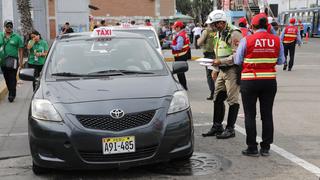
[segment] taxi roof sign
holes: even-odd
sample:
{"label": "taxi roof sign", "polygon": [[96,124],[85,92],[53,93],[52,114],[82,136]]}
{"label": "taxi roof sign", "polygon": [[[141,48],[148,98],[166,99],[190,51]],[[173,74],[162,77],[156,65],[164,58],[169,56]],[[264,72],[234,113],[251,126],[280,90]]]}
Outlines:
{"label": "taxi roof sign", "polygon": [[95,37],[113,37],[114,35],[113,36],[113,31],[111,27],[101,27],[94,29],[94,31],[92,32],[92,36]]}
{"label": "taxi roof sign", "polygon": [[133,26],[129,23],[122,23],[121,26],[123,28],[132,28]]}

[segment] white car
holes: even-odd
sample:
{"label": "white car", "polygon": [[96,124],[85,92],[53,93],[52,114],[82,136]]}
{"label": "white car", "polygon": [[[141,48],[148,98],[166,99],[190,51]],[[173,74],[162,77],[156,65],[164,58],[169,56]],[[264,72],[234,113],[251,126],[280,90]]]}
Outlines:
{"label": "white car", "polygon": [[111,28],[115,31],[130,32],[140,34],[146,37],[152,44],[157,50],[160,54],[161,55],[163,56],[161,47],[159,39],[157,33],[153,27],[151,26],[133,26],[129,24],[124,24],[120,26],[114,26]]}

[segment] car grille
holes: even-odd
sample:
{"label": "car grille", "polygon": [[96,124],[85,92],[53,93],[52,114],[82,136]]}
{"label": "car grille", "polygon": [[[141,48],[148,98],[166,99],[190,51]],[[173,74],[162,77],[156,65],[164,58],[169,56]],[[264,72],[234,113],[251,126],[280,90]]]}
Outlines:
{"label": "car grille", "polygon": [[98,152],[91,152],[83,151],[79,151],[80,155],[85,161],[92,162],[107,162],[124,161],[137,159],[146,158],[152,156],[155,152],[157,148],[157,145],[153,145],[151,146],[145,147],[136,149],[136,152],[129,153],[125,153],[108,155],[104,155],[103,156],[102,151]]}
{"label": "car grille", "polygon": [[76,117],[81,124],[85,127],[91,129],[95,129],[113,131],[120,131],[137,127],[142,126],[147,124],[152,120],[155,113],[155,110],[151,110],[153,111],[148,111],[136,113],[127,114],[123,117],[119,119],[115,119],[113,118],[109,115],[76,115]]}

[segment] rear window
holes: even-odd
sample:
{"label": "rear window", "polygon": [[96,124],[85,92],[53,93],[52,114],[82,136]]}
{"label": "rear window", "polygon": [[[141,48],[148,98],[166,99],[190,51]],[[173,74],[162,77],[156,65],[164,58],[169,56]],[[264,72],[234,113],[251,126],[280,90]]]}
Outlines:
{"label": "rear window", "polygon": [[51,59],[48,66],[50,74],[65,72],[69,73],[86,74],[99,71],[116,70],[146,71],[155,74],[166,74],[167,72],[163,61],[155,50],[145,39],[114,38],[112,39],[95,39],[83,40],[61,41],[56,43],[49,58]]}
{"label": "rear window", "polygon": [[136,33],[144,36],[153,44],[155,48],[159,48],[157,41],[157,38],[155,34],[152,30],[143,30],[127,29],[129,30],[125,29],[117,29],[114,31],[127,32]]}

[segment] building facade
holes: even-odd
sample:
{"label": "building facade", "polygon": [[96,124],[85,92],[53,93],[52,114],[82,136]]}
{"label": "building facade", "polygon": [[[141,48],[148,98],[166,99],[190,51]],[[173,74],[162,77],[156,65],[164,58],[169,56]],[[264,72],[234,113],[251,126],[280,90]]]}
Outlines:
{"label": "building facade", "polygon": [[[33,20],[34,28],[39,31],[44,39],[49,40],[53,39],[61,32],[61,28],[65,22],[69,22],[71,27],[77,32],[88,31],[89,29],[89,21],[88,19],[90,11],[88,6],[90,0],[31,0],[31,15]],[[3,22],[7,19],[13,20],[14,24],[14,31],[19,33],[21,30],[20,19],[20,15],[17,9],[17,0],[0,0],[0,19],[1,25],[0,30],[3,31]]]}
{"label": "building facade", "polygon": [[163,16],[173,16],[175,13],[175,0],[106,0],[90,0],[90,4],[100,9],[96,10],[91,10],[91,15],[101,17],[106,16],[148,16],[152,17]]}

